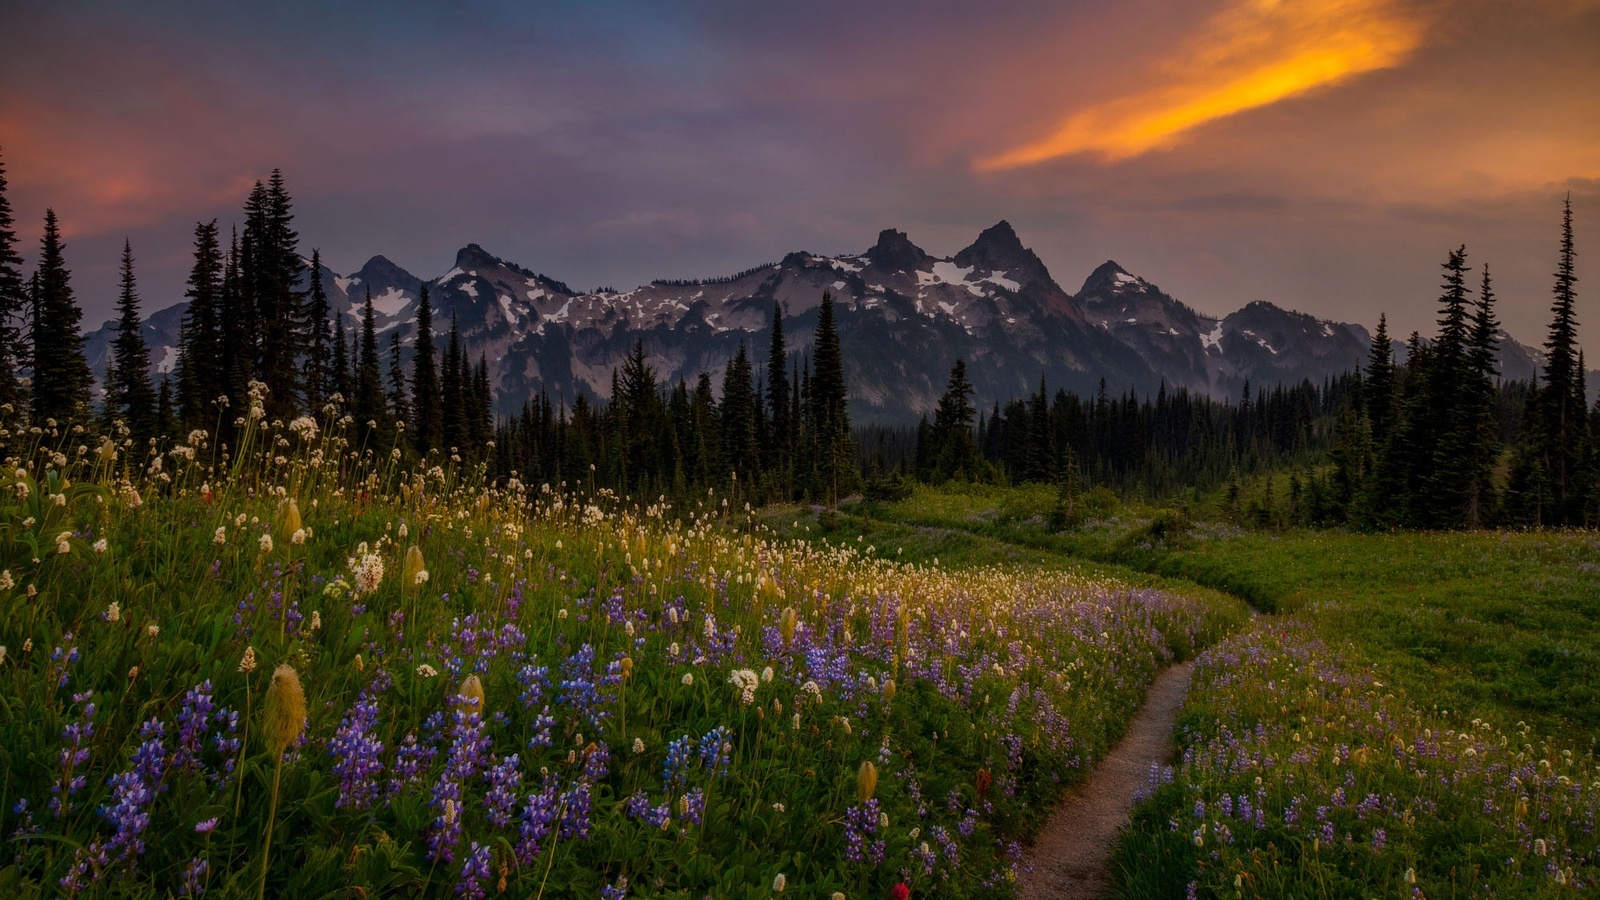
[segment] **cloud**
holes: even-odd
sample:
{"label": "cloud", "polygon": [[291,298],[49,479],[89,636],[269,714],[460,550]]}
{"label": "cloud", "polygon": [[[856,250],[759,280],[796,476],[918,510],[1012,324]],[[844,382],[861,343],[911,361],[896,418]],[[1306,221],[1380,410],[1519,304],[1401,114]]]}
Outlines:
{"label": "cloud", "polygon": [[1236,0],[1212,17],[1195,37],[1151,75],[1156,84],[1146,91],[1091,106],[1073,113],[1045,137],[976,161],[979,171],[1015,168],[1075,154],[1093,154],[1105,161],[1116,161],[1174,145],[1186,134],[1207,123],[1341,82],[1359,74],[1400,65],[1423,44],[1427,27],[1422,17],[1392,0]]}

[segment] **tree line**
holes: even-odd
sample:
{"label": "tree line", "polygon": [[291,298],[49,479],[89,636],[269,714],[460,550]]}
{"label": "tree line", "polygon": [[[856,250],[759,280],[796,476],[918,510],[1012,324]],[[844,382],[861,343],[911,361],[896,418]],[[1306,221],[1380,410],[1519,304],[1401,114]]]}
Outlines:
{"label": "tree line", "polygon": [[[1600,523],[1600,404],[1587,405],[1584,355],[1577,343],[1575,253],[1570,198],[1565,205],[1544,364],[1532,383],[1503,380],[1496,364],[1500,331],[1492,275],[1487,265],[1473,278],[1464,246],[1449,252],[1443,268],[1437,335],[1411,334],[1402,363],[1381,315],[1365,367],[1315,385],[1308,381],[1252,394],[1247,383],[1237,405],[1163,388],[1155,398],[1107,397],[1104,386],[1092,400],[1064,391],[1011,400],[984,416],[975,408],[963,361],[956,362],[933,419],[917,426],[909,468],[924,483],[963,480],[1060,483],[1064,494],[1094,484],[1166,498],[1182,489],[1224,486],[1230,508],[1262,524],[1290,522],[1383,529],[1466,529],[1512,526],[1594,526]],[[1249,509],[1239,509],[1240,476],[1288,472],[1288,489],[1275,499],[1270,477]],[[905,441],[880,435],[862,442],[887,449],[875,464],[904,451]]]}

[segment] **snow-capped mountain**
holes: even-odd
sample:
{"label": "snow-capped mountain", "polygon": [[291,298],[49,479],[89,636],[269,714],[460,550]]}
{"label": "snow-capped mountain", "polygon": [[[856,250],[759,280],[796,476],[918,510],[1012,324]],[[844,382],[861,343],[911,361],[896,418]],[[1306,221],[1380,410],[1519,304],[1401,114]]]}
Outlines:
{"label": "snow-capped mountain", "polygon": [[[1247,378],[1254,387],[1337,374],[1364,362],[1369,339],[1363,326],[1323,321],[1259,301],[1221,318],[1195,311],[1110,261],[1095,269],[1076,295],[1067,293],[1003,220],[951,258],[932,257],[899,231],[885,229],[872,247],[858,254],[824,256],[802,252],[722,279],[656,282],[625,291],[582,292],[469,244],[446,273],[428,281],[439,345],[455,319],[471,359],[486,359],[500,412],[512,412],[541,390],[568,402],[579,392],[608,397],[612,371],[640,340],[650,364],[664,384],[710,372],[719,388],[722,369],[743,343],[763,373],[774,308],[780,309],[790,352],[810,347],[823,292],[833,294],[854,412],[859,421],[909,421],[934,409],[954,359],[964,358],[980,405],[1037,391],[1039,381],[1088,395],[1104,380],[1108,390],[1152,392],[1160,385],[1233,398]],[[322,283],[348,330],[359,326],[362,301],[371,293],[381,343],[397,331],[405,348],[414,342],[416,304],[423,281],[380,255],[349,276],[322,269]],[[173,371],[183,303],[148,315],[144,329],[157,373]],[[87,337],[90,364],[103,374],[113,331],[111,322]]]}

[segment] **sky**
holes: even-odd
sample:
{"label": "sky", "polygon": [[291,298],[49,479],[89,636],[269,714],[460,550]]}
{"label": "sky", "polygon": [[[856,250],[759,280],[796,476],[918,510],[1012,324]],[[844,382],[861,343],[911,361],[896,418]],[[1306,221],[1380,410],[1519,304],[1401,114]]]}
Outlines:
{"label": "sky", "polygon": [[728,274],[799,251],[862,252],[892,226],[935,255],[951,255],[1005,218],[1070,293],[1108,258],[1202,311],[1222,314],[1257,299],[1369,327],[1385,311],[1396,334],[1432,330],[1445,255],[1465,243],[1471,265],[1490,264],[1508,330],[1528,343],[1544,338],[1564,198],[1573,200],[1578,255],[1580,337],[1600,321],[1600,0],[1120,0],[994,0],[513,2],[7,2],[0,7],[0,150],[24,256],[35,259],[45,207],[61,216],[78,299],[90,328],[112,315],[121,243],[131,240],[146,311],[180,300],[196,221],[237,222],[250,185],[280,167],[293,199],[301,246],[344,274],[380,253],[423,278],[443,274],[466,242],[582,289]]}

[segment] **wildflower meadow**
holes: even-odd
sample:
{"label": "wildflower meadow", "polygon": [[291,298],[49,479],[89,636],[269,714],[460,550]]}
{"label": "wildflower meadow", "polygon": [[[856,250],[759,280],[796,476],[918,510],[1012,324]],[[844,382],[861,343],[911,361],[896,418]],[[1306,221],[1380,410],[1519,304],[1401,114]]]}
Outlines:
{"label": "wildflower meadow", "polygon": [[1243,622],[1243,607],[1206,594],[1188,598],[1070,572],[900,564],[887,549],[781,540],[719,498],[641,504],[574,484],[484,483],[481,475],[432,460],[408,466],[389,448],[351,446],[349,417],[266,421],[259,389],[237,417],[165,451],[44,430],[11,433],[0,506],[0,882],[23,896],[328,896],[765,897],[1006,896],[1015,890],[1021,847],[1065,785],[1087,773],[1122,729],[1163,664],[1211,645]]}

